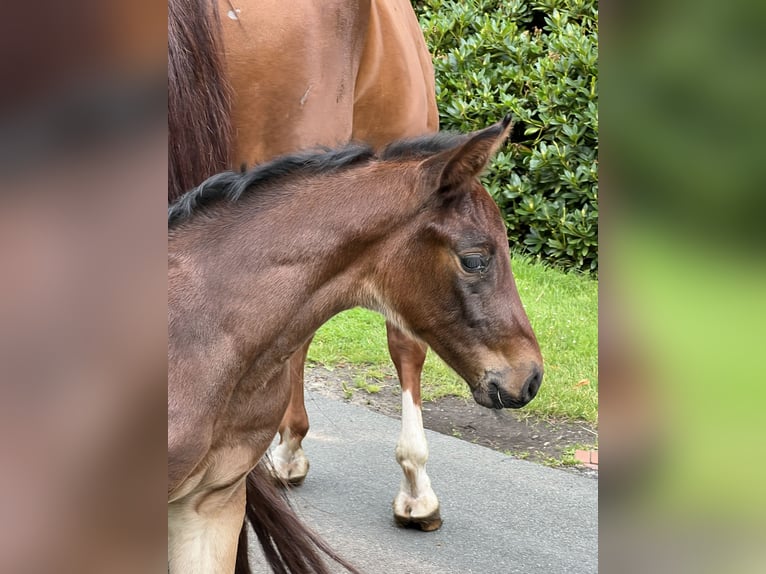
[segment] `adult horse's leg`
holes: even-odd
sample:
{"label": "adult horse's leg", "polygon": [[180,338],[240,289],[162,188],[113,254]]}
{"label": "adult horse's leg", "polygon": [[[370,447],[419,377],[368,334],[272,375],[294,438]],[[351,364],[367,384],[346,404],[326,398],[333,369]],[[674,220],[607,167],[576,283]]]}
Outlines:
{"label": "adult horse's leg", "polygon": [[290,402],[279,426],[280,443],[271,453],[274,472],[278,477],[294,487],[303,483],[309,470],[309,462],[302,448],[302,441],[305,437],[309,429],[309,422],[304,402],[304,365],[312,337],[289,358],[289,370],[291,394]]}
{"label": "adult horse's leg", "polygon": [[[402,427],[396,450],[396,457],[404,473],[399,492],[394,501],[394,516],[399,524],[418,528],[428,531],[438,529],[441,525],[438,499],[433,491],[425,467],[428,456],[428,448],[422,422],[420,378],[428,346],[406,335],[392,324],[387,322],[387,335],[390,354],[397,370],[402,390]],[[304,365],[311,340],[309,340],[289,359],[289,368],[291,392],[290,402],[280,424],[280,442],[271,454],[275,475],[292,486],[300,485],[306,478],[309,468],[309,462],[302,448],[302,441],[310,428],[304,401]]]}
{"label": "adult horse's leg", "polygon": [[170,574],[229,574],[234,572],[237,554],[238,539],[245,515],[245,477],[243,476],[234,484],[218,490],[189,495],[168,504],[168,569]]}
{"label": "adult horse's leg", "polygon": [[[415,13],[409,0],[371,1],[368,35],[355,84],[354,138],[380,147],[395,139],[437,131],[439,118],[436,102],[433,64]],[[398,373],[402,390],[402,429],[396,451],[404,476],[400,490],[394,501],[394,516],[400,524],[433,530],[440,527],[439,505],[425,470],[428,450],[423,429],[420,405],[420,377],[427,346],[413,340],[387,322],[389,350]]]}
{"label": "adult horse's leg", "polygon": [[404,473],[399,492],[394,500],[393,506],[395,519],[400,525],[414,527],[427,531],[436,530],[441,526],[441,522],[438,500],[432,489],[425,467],[428,457],[428,447],[422,422],[420,378],[428,347],[423,343],[415,340],[387,321],[387,335],[390,354],[397,370],[402,390],[402,399],[401,432],[396,449],[396,457]]}

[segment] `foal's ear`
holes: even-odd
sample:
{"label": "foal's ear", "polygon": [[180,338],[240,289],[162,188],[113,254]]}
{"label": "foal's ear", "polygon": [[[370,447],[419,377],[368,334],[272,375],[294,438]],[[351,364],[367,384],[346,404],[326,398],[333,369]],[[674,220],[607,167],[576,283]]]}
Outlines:
{"label": "foal's ear", "polygon": [[422,166],[430,180],[436,184],[436,188],[442,193],[449,193],[479,175],[486,167],[493,155],[506,139],[512,127],[510,113],[502,121],[484,129],[470,134],[467,140],[457,147],[441,152],[423,162]]}

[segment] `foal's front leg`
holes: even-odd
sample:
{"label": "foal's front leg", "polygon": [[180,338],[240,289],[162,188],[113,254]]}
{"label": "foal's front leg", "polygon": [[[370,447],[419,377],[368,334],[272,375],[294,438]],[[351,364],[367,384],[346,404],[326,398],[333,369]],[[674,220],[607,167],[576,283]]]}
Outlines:
{"label": "foal's front leg", "polygon": [[245,476],[233,484],[219,489],[192,493],[180,499],[170,502],[168,506],[168,574],[232,574],[235,570],[238,539],[245,515]]}
{"label": "foal's front leg", "polygon": [[387,322],[387,335],[390,354],[397,370],[402,390],[402,423],[401,432],[396,449],[396,456],[404,474],[400,489],[393,503],[395,520],[402,526],[415,527],[426,531],[437,530],[441,525],[439,503],[425,469],[428,456],[428,447],[422,422],[421,401],[421,374],[426,355],[427,346],[406,335],[392,324]]}
{"label": "foal's front leg", "polygon": [[302,448],[302,441],[305,437],[309,429],[309,422],[304,401],[304,367],[309,347],[313,336],[289,358],[289,366],[290,388],[291,392],[290,401],[279,426],[280,442],[271,454],[274,472],[278,478],[293,486],[301,485],[306,478],[309,468],[309,462]]}

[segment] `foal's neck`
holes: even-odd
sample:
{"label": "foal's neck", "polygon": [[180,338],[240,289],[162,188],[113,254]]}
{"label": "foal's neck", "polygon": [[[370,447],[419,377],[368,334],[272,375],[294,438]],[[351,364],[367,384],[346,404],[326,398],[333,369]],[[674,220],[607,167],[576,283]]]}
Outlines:
{"label": "foal's neck", "polygon": [[422,203],[411,186],[404,185],[407,175],[374,164],[338,173],[312,177],[302,181],[296,178],[262,199],[255,197],[241,200],[243,205],[226,206],[226,211],[204,220],[190,246],[193,281],[204,289],[198,305],[207,311],[208,329],[222,331],[239,342],[238,353],[267,368],[282,361],[301,345],[317,328],[338,312],[359,305],[374,306],[375,254],[382,240],[412,218]]}

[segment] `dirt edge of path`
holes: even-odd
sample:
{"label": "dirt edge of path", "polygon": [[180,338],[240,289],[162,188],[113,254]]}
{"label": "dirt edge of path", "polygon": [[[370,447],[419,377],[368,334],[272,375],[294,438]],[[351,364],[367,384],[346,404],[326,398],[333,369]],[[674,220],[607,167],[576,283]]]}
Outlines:
{"label": "dirt edge of path", "polygon": [[[546,421],[520,411],[499,411],[483,408],[472,401],[456,397],[446,397],[433,401],[423,401],[423,421],[426,428],[437,432],[491,448],[515,457],[552,466],[592,477],[598,477],[598,471],[575,463],[573,455],[575,449],[591,449],[597,444],[597,430],[585,421]],[[394,418],[399,418],[401,414],[401,392],[396,378],[388,378],[376,383],[377,393],[356,386],[355,381],[359,380],[359,371],[349,367],[335,367],[331,369],[320,366],[307,366],[305,376],[305,389],[333,398],[346,401]]]}

